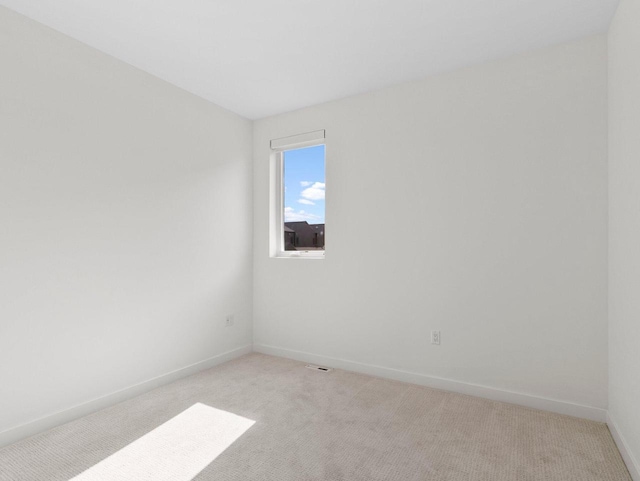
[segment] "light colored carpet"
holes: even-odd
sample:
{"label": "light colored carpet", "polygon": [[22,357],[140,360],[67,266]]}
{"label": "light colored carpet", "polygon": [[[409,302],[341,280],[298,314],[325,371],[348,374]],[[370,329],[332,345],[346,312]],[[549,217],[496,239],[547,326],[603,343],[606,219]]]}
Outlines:
{"label": "light colored carpet", "polygon": [[241,437],[196,476],[193,480],[361,481],[526,481],[631,481],[607,428],[604,424],[337,370],[326,374],[305,369],[303,363],[257,354],[252,354],[165,386],[133,399],[0,450],[0,481],[39,480],[66,481],[106,458],[195,404],[200,403],[256,421]]}

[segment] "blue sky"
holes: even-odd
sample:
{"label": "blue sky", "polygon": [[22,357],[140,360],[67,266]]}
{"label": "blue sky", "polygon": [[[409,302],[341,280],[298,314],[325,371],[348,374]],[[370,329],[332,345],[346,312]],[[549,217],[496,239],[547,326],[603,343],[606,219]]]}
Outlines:
{"label": "blue sky", "polygon": [[284,152],[284,212],[285,222],[306,221],[310,224],[323,224],[325,220],[325,145],[303,148]]}

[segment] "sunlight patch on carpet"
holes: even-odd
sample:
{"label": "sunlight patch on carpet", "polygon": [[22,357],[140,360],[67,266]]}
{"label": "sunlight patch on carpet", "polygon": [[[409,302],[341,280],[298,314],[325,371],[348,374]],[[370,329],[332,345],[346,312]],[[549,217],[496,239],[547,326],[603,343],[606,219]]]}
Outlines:
{"label": "sunlight patch on carpet", "polygon": [[190,481],[252,426],[255,421],[199,403],[197,403],[163,424],[72,479],[69,481],[147,481]]}

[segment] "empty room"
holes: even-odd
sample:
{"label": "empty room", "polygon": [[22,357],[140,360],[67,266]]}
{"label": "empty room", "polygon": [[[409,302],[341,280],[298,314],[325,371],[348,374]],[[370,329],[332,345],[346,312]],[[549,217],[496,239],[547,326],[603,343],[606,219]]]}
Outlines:
{"label": "empty room", "polygon": [[640,481],[640,0],[109,0],[0,0],[0,481]]}

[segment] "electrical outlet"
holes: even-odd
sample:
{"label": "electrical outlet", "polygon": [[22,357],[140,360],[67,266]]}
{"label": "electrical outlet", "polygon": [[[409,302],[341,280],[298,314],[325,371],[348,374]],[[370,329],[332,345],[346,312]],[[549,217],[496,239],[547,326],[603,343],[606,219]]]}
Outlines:
{"label": "electrical outlet", "polygon": [[438,345],[440,345],[441,338],[440,333],[440,331],[431,331],[431,344]]}
{"label": "electrical outlet", "polygon": [[234,316],[233,314],[230,314],[226,316],[225,326],[228,327],[230,327],[234,325],[235,321]]}

